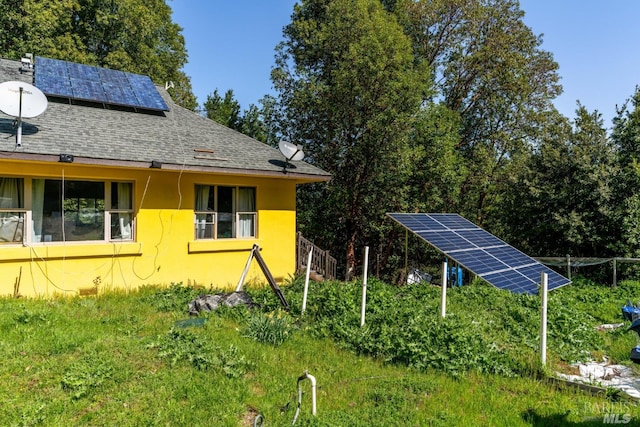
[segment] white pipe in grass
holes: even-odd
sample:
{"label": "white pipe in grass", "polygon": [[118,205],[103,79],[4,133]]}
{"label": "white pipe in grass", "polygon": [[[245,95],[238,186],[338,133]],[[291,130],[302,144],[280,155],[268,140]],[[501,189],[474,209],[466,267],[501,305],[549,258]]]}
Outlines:
{"label": "white pipe in grass", "polygon": [[448,272],[448,263],[446,259],[443,263],[442,277],[441,304],[441,317],[445,319],[446,313],[446,295]]}
{"label": "white pipe in grass", "polygon": [[304,313],[306,309],[306,304],[308,292],[308,288],[310,275],[311,264],[313,251],[313,246],[309,250],[307,265],[305,281],[304,289],[303,293],[303,297],[301,313],[304,314]]}
{"label": "white pipe in grass", "polygon": [[311,384],[312,404],[312,415],[315,416],[317,415],[316,399],[316,380],[314,376],[308,373],[308,371],[304,371],[303,375],[298,378],[297,383],[298,395],[298,399],[297,408],[291,425],[295,424],[299,414],[302,400],[302,390],[300,385],[301,381],[306,379],[310,380]]}
{"label": "white pipe in grass", "polygon": [[547,314],[548,292],[548,274],[542,271],[541,276],[541,301],[542,299],[541,308],[541,332],[540,347],[542,367],[546,365],[547,322]]}
{"label": "white pipe in grass", "polygon": [[365,321],[366,301],[367,280],[368,274],[368,265],[369,247],[367,246],[365,247],[364,264],[363,278],[362,293],[361,320],[361,327],[364,326]]}

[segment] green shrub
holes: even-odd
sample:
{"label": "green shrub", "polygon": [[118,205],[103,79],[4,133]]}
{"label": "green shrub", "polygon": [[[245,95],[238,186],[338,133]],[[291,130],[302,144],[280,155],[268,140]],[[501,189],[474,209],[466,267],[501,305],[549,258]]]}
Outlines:
{"label": "green shrub", "polygon": [[246,325],[244,329],[244,335],[262,343],[278,346],[284,343],[293,332],[294,326],[290,316],[278,310],[277,312],[269,314],[264,314],[259,312],[255,312],[250,315],[246,321]]}
{"label": "green shrub", "polygon": [[111,378],[113,373],[114,367],[104,361],[94,358],[85,358],[75,363],[68,368],[64,374],[61,381],[62,389],[70,393],[73,399],[79,399],[88,395],[94,390],[99,388],[103,383]]}
{"label": "green shrub", "polygon": [[153,343],[148,347],[157,349],[160,357],[168,361],[172,367],[178,363],[186,362],[199,370],[220,369],[226,376],[234,378],[242,376],[251,368],[251,364],[234,346],[230,346],[227,350],[221,350],[215,345],[204,340],[192,331],[186,329],[172,328],[167,334],[159,338],[156,342]]}

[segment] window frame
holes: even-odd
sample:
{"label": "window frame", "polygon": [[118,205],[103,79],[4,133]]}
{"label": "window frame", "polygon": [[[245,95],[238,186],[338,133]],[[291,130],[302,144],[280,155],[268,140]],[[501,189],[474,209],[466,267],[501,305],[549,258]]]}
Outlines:
{"label": "window frame", "polygon": [[[214,184],[201,184],[197,183],[194,187],[194,239],[199,241],[255,239],[258,235],[258,213],[256,208],[257,187],[253,186],[246,186]],[[232,212],[220,212],[220,188],[232,189]],[[238,211],[240,194],[243,189],[252,191],[252,201],[255,211]],[[220,214],[231,214],[232,218],[232,235],[228,237],[220,237]],[[243,216],[251,216],[250,226],[251,232],[249,236],[241,230],[241,220]],[[198,208],[198,203],[204,205],[204,198],[199,198],[199,189],[203,187],[208,188],[208,195],[206,198],[206,211],[203,207]]]}
{"label": "window frame", "polygon": [[[21,180],[22,190],[21,207],[0,207],[0,227],[2,227],[5,213],[17,213],[22,231],[21,239],[12,241],[0,241],[0,247],[10,245],[43,245],[101,243],[134,242],[136,238],[135,180],[66,178],[33,176],[22,176],[0,175],[0,178],[9,178]],[[71,182],[78,183],[89,183],[102,184],[104,191],[104,208],[100,210],[99,203],[101,197],[97,197],[93,214],[98,222],[102,222],[102,229],[99,238],[69,240],[62,232],[63,237],[58,240],[48,240],[41,228],[40,234],[36,234],[36,217],[40,217],[41,225],[44,218],[42,213],[34,215],[34,182],[38,180],[42,181],[42,196],[43,200],[41,208],[44,212],[46,191],[44,187],[47,181],[55,182],[61,189],[59,194],[53,197],[60,196],[60,218],[70,219],[72,215],[76,217],[76,222],[83,222],[82,211],[87,209],[76,202],[75,210],[66,211],[65,204],[74,204],[73,199],[82,200],[87,198],[69,197],[64,192],[64,185]],[[112,188],[114,184],[124,184],[128,191],[128,202],[125,207],[113,206],[112,195]],[[114,235],[112,218],[121,215],[126,215],[123,223],[128,233],[124,238]],[[59,223],[54,223],[54,228],[65,226],[63,220],[58,218]],[[47,203],[53,203],[50,195]],[[90,207],[87,212],[92,213]]]}

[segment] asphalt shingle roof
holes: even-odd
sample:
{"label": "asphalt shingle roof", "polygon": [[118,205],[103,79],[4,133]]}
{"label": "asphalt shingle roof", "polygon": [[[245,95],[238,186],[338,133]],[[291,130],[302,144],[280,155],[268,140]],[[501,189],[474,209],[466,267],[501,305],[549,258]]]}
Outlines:
{"label": "asphalt shingle roof", "polygon": [[[292,162],[294,167],[283,173],[284,158],[279,150],[176,105],[163,87],[158,87],[159,92],[169,107],[171,111],[156,113],[126,111],[122,109],[49,99],[47,110],[38,117],[23,119],[22,147],[17,147],[15,141],[14,118],[0,112],[0,158],[43,159],[47,156],[58,156],[63,153],[74,155],[76,163],[101,164],[135,167],[149,167],[153,160],[161,162],[163,169],[179,169],[232,174],[270,176],[293,179],[304,182],[329,180],[330,174],[305,162]],[[33,74],[20,72],[21,62],[0,58],[0,83],[13,80],[33,84]]]}

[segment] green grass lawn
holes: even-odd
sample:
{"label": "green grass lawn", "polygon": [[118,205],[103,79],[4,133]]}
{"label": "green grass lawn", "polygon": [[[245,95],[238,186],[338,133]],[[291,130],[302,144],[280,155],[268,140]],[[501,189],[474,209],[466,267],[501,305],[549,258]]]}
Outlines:
{"label": "green grass lawn", "polygon": [[[108,293],[93,297],[48,300],[0,299],[0,426],[59,426],[82,425],[109,426],[251,426],[259,413],[267,426],[291,425],[297,404],[296,380],[305,370],[317,378],[317,417],[311,415],[310,382],[301,382],[304,393],[297,425],[330,426],[579,426],[602,425],[604,414],[628,414],[634,422],[640,423],[640,409],[632,402],[604,394],[594,395],[569,387],[555,385],[544,378],[545,374],[568,363],[564,351],[555,352],[551,346],[562,337],[550,338],[550,368],[546,371],[537,366],[534,345],[514,343],[527,336],[528,320],[516,331],[498,312],[505,308],[504,291],[480,289],[450,292],[452,327],[466,330],[477,323],[477,328],[445,344],[438,341],[440,335],[420,335],[432,345],[459,346],[468,339],[493,343],[495,358],[473,359],[467,367],[463,361],[452,361],[456,370],[440,369],[452,355],[445,350],[429,353],[417,342],[408,342],[416,325],[438,330],[438,321],[424,314],[440,302],[428,303],[437,290],[409,291],[374,283],[369,291],[373,303],[365,334],[355,332],[353,319],[359,319],[358,301],[343,303],[357,294],[358,284],[314,284],[310,292],[308,313],[299,314],[301,286],[298,280],[284,291],[292,306],[291,314],[278,311],[276,298],[268,289],[251,292],[262,309],[226,308],[206,316],[204,325],[178,329],[174,322],[188,318],[187,302],[200,292],[187,287],[148,288],[129,294]],[[636,340],[629,334],[608,333],[593,351],[598,354],[618,351],[621,360]],[[400,327],[403,353],[397,356],[387,347],[367,341],[392,340],[382,332],[395,323]],[[615,318],[616,303],[609,299],[622,298],[627,290],[608,297],[609,312],[596,310],[588,316],[595,321]],[[424,317],[424,322],[405,327],[405,309],[396,304],[408,298],[416,319]],[[532,314],[519,308],[529,304],[516,298],[512,317]],[[576,301],[569,290],[555,301]],[[488,298],[495,314],[478,302]],[[475,313],[455,314],[477,305]],[[568,340],[580,340],[589,335],[577,334]],[[335,298],[334,289],[342,290],[342,298]],[[344,339],[341,334],[357,338],[357,342]],[[474,343],[469,350],[485,348]],[[556,313],[555,321],[564,319]]]}

